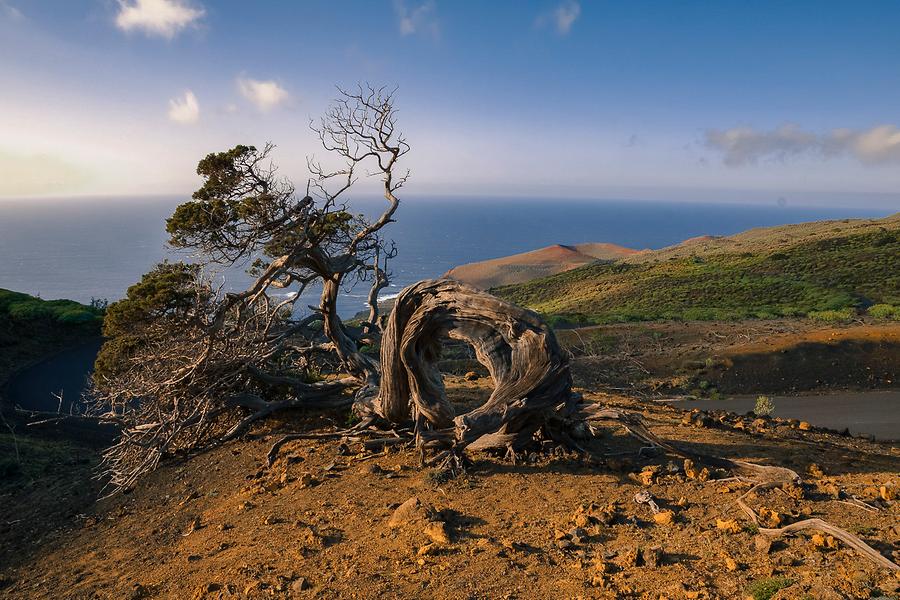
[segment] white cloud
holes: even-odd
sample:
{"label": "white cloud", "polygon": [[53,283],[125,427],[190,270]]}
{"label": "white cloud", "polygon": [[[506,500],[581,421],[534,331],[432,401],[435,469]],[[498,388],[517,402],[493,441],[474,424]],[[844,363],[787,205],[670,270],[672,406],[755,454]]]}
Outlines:
{"label": "white cloud", "polygon": [[176,98],[170,100],[168,114],[169,119],[175,122],[185,124],[191,124],[198,121],[200,113],[199,105],[197,101],[196,97],[192,91],[187,90],[182,97]]}
{"label": "white cloud", "polygon": [[405,0],[394,0],[394,8],[400,32],[403,36],[419,33],[424,33],[435,39],[439,37],[440,32],[436,15],[436,3],[432,0],[427,0],[411,7],[407,6]]}
{"label": "white cloud", "polygon": [[171,38],[185,28],[196,23],[206,12],[201,8],[196,8],[188,4],[183,0],[118,0],[120,9],[116,17],[116,26],[123,31],[142,30],[145,34]]}
{"label": "white cloud", "polygon": [[784,161],[790,157],[805,156],[828,158],[839,156],[849,156],[864,164],[900,163],[900,130],[897,126],[888,124],[880,125],[865,130],[837,129],[824,133],[805,131],[795,124],[785,124],[772,131],[761,131],[746,126],[724,130],[708,130],[705,134],[706,145],[722,153],[724,163],[731,166],[754,164],[762,160]]}
{"label": "white cloud", "polygon": [[575,22],[579,17],[581,13],[581,8],[580,3],[576,0],[567,0],[558,6],[553,11],[539,15],[536,20],[536,25],[540,28],[549,24],[556,30],[559,35],[567,35]]}
{"label": "white cloud", "polygon": [[256,106],[260,111],[265,112],[274,108],[282,104],[289,99],[289,93],[274,80],[262,81],[246,78],[238,78],[237,83],[240,92],[245,98]]}

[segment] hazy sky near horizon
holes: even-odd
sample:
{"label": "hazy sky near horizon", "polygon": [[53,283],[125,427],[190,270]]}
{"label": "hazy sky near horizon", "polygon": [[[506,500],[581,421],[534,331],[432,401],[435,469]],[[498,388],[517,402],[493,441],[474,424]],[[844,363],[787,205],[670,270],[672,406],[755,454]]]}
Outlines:
{"label": "hazy sky near horizon", "polygon": [[337,84],[351,86],[360,80],[397,87],[400,123],[413,148],[405,164],[414,172],[406,194],[465,194],[769,202],[773,201],[900,208],[900,3],[891,1],[845,2],[714,1],[694,2],[567,0],[528,1],[396,0],[323,1],[151,0],[0,0],[0,197],[188,193],[197,186],[196,163],[204,154],[237,145],[275,142],[282,172],[303,183],[306,154],[321,154],[307,124],[325,110]]}

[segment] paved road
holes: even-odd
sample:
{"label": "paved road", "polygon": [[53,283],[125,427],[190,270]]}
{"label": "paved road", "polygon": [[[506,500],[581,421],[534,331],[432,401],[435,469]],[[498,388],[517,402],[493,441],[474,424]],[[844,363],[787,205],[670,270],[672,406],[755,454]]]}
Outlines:
{"label": "paved road", "polygon": [[27,409],[43,411],[56,411],[60,403],[54,395],[62,392],[63,398],[62,411],[67,413],[72,402],[78,403],[87,384],[87,379],[93,369],[93,363],[103,341],[99,338],[63,351],[15,374],[9,382],[5,394],[12,404]]}
{"label": "paved road", "polygon": [[[775,416],[805,420],[814,425],[840,430],[848,427],[853,434],[867,434],[883,440],[900,440],[900,390],[850,392],[846,391],[802,396],[770,396],[775,405]],[[671,404],[681,407],[708,410],[726,410],[738,413],[746,413],[754,408],[756,396],[738,396],[720,400],[677,401]]]}

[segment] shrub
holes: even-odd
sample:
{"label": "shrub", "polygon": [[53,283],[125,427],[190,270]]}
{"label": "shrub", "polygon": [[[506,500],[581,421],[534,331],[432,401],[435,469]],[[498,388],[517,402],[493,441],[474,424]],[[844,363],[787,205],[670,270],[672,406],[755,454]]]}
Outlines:
{"label": "shrub", "polygon": [[834,309],[818,311],[810,311],[807,316],[811,319],[827,322],[840,322],[850,320],[856,316],[856,311],[851,308],[846,308],[842,309]]}
{"label": "shrub", "polygon": [[875,304],[868,309],[868,314],[872,317],[877,319],[892,320],[900,320],[900,307],[887,304]]}
{"label": "shrub", "polygon": [[757,397],[754,409],[754,414],[758,416],[770,416],[774,414],[775,408],[774,402],[769,397],[764,395],[761,395]]}

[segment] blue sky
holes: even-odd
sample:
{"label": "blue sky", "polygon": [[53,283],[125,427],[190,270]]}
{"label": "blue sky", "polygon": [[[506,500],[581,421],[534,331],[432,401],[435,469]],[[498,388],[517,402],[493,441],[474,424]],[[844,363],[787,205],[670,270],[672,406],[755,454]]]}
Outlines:
{"label": "blue sky", "polygon": [[323,112],[337,85],[361,81],[398,86],[401,123],[414,149],[407,162],[414,175],[406,193],[773,202],[782,197],[794,203],[900,206],[900,2],[607,2],[584,0],[465,2],[459,0],[275,1],[167,0],[0,0],[0,196],[187,193],[196,186],[195,164],[205,153],[243,143],[276,142],[283,172],[302,182],[306,155],[317,151],[307,121]]}

